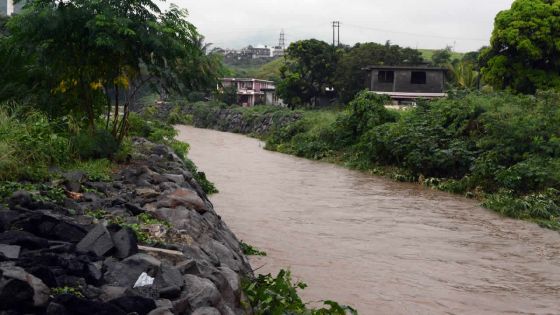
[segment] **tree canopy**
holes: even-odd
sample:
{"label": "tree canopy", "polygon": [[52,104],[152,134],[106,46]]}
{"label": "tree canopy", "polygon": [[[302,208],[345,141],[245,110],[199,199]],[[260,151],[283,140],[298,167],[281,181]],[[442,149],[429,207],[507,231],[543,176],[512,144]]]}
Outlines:
{"label": "tree canopy", "polygon": [[[80,118],[84,117],[90,130],[94,129],[101,113],[106,110],[106,127],[121,139],[126,130],[128,110],[140,89],[147,85],[160,91],[184,91],[216,85],[219,69],[218,64],[204,52],[202,38],[193,25],[187,21],[187,11],[174,6],[164,13],[152,0],[71,0],[67,1],[49,0],[36,0],[28,3],[21,13],[9,19],[6,25],[7,35],[0,38],[0,64],[6,71],[7,75],[0,78],[0,86],[9,86],[0,91],[0,99],[31,99],[33,103],[51,115],[71,114]],[[113,122],[109,123],[111,106],[114,106]],[[119,105],[124,105],[125,115],[119,115]]]}
{"label": "tree canopy", "polygon": [[278,93],[288,104],[293,105],[312,104],[318,97],[326,95],[326,88],[331,87],[336,66],[337,60],[337,54],[334,48],[325,42],[314,39],[310,39],[292,43],[288,48],[286,52],[286,63],[281,69],[281,81],[278,86]]}
{"label": "tree canopy", "polygon": [[507,89],[521,93],[535,93],[537,89],[560,88],[560,0],[516,0],[509,10],[502,11],[496,16],[494,29],[491,41],[491,46],[482,53],[481,58],[483,76],[486,82],[499,89]]}

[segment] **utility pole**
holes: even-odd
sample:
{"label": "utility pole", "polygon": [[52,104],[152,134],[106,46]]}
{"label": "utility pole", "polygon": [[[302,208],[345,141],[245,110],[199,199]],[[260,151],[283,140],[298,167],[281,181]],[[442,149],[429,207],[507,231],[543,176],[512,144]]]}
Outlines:
{"label": "utility pole", "polygon": [[[332,22],[333,32],[333,48],[337,43],[339,47],[340,45],[340,21],[334,21]],[[338,34],[337,32],[338,30]]]}

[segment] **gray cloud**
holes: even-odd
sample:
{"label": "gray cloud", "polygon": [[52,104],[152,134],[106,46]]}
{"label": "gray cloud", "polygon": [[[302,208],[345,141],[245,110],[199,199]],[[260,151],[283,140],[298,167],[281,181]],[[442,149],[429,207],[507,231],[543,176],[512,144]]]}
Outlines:
{"label": "gray cloud", "polygon": [[371,41],[382,43],[388,40],[400,45],[416,48],[442,48],[448,45],[455,46],[456,51],[466,51],[475,50],[489,43],[495,15],[500,11],[509,8],[514,0],[472,0],[468,1],[450,0],[349,0],[345,1],[323,0],[238,0],[234,1],[214,0],[174,0],[173,3],[189,10],[191,20],[206,37],[207,41],[224,48],[237,48],[251,44],[276,45],[280,31],[284,28],[288,42],[309,38],[317,38],[328,42],[332,41],[331,20],[341,20],[341,41],[346,44]]}

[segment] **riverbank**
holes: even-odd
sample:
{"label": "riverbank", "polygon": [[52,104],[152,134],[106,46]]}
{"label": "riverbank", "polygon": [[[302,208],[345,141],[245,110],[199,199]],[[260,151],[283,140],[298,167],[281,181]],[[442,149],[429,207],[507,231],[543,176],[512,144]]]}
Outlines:
{"label": "riverbank", "polygon": [[[427,103],[406,112],[387,111],[383,106],[385,99],[365,94],[360,95],[343,111],[297,111],[298,118],[292,121],[274,124],[264,132],[251,134],[265,140],[267,149],[318,160],[333,162],[374,174],[386,176],[399,181],[417,182],[425,186],[477,199],[486,207],[507,216],[531,221],[548,228],[560,230],[560,149],[557,142],[558,126],[554,121],[559,117],[560,103],[555,93],[542,93],[537,98],[504,94],[490,95],[475,94],[456,96],[450,99]],[[241,119],[234,122],[218,123],[225,111],[246,112],[251,122],[258,121],[259,112],[273,113],[280,118],[289,114],[289,110],[280,108],[228,109],[220,105],[207,103],[195,105],[182,104],[175,109],[183,112],[193,126],[242,133],[247,122]]]}
{"label": "riverbank", "polygon": [[141,138],[132,139],[134,151],[128,164],[122,164],[107,180],[93,179],[80,170],[64,174],[61,191],[55,198],[47,189],[27,190],[23,184],[6,199],[7,205],[0,206],[0,253],[1,261],[0,309],[20,313],[73,314],[127,314],[133,312],[140,314],[247,314],[241,286],[242,278],[252,278],[252,270],[241,250],[239,242],[216,213],[203,190],[172,149],[164,145],[158,145]]}

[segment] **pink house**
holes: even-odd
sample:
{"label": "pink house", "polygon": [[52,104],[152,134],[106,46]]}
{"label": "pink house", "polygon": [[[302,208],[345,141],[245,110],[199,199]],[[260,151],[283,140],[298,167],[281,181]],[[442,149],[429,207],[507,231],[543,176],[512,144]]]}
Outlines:
{"label": "pink house", "polygon": [[274,82],[272,81],[248,78],[222,78],[221,81],[223,87],[236,87],[238,99],[238,104],[247,107],[252,107],[258,104],[277,105],[278,101],[276,94]]}

